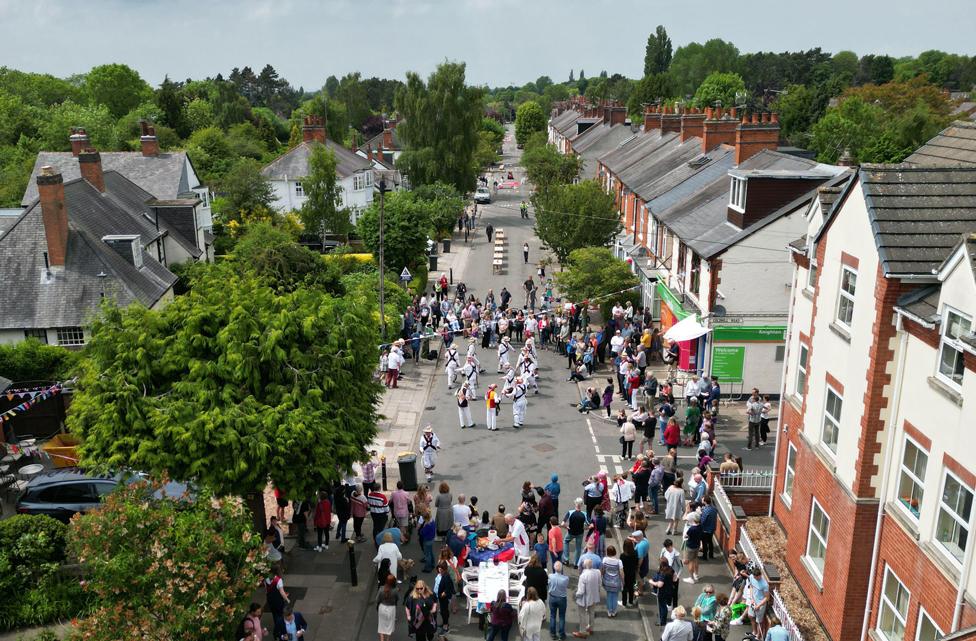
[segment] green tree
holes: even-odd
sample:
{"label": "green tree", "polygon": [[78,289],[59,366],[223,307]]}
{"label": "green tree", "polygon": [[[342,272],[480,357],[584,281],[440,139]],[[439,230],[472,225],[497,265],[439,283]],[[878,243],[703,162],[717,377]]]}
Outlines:
{"label": "green tree", "polygon": [[105,497],[102,507],[72,521],[68,540],[73,554],[86,569],[87,588],[99,604],[92,613],[77,622],[79,637],[96,641],[127,639],[204,641],[226,638],[233,633],[238,620],[245,614],[242,605],[248,603],[256,585],[269,569],[262,553],[262,539],[249,529],[249,520],[243,506],[232,500],[213,500],[202,495],[198,500],[167,498],[146,500],[155,487],[142,481],[122,485]]}
{"label": "green tree", "polygon": [[834,54],[831,60],[834,73],[846,77],[848,84],[852,83],[859,70],[859,59],[856,53],[845,49]]}
{"label": "green tree", "polygon": [[809,141],[809,129],[824,115],[830,96],[825,92],[802,85],[790,85],[775,101],[772,108],[779,114],[781,135],[796,146],[805,147]]}
{"label": "green tree", "polygon": [[546,128],[546,117],[543,111],[537,102],[529,101],[520,105],[516,111],[515,126],[516,141],[523,146],[531,135],[538,132],[544,132]]}
{"label": "green tree", "polygon": [[539,192],[533,199],[536,211],[535,229],[538,236],[556,255],[561,263],[565,263],[571,252],[584,247],[599,247],[608,245],[620,229],[619,215],[616,210],[612,196],[606,194],[596,180],[587,180],[579,183],[553,186],[544,192]]}
{"label": "green tree", "polygon": [[38,144],[40,149],[58,151],[70,151],[69,133],[72,127],[85,127],[93,146],[101,150],[115,150],[118,144],[115,126],[116,120],[105,105],[82,105],[69,100],[47,109],[45,113],[46,117],[38,126]]}
{"label": "green tree", "polygon": [[648,36],[645,52],[644,65],[644,77],[662,73],[667,72],[671,64],[673,52],[672,43],[663,25],[658,25],[654,33]]}
{"label": "green tree", "polygon": [[[389,192],[385,197],[384,222],[384,264],[387,269],[399,273],[405,266],[412,272],[419,266],[425,263],[426,244],[433,225],[430,216],[430,208],[412,191]],[[377,198],[357,220],[357,230],[365,245],[378,259],[379,235],[379,217],[380,203]]]}
{"label": "green tree", "polygon": [[207,100],[200,98],[195,98],[188,103],[186,107],[186,124],[190,131],[196,131],[213,125],[215,121],[212,104]]}
{"label": "green tree", "polygon": [[496,147],[500,147],[503,141],[505,133],[505,127],[495,119],[486,117],[482,119],[482,131],[490,134],[490,138]]}
{"label": "green tree", "polygon": [[187,150],[196,168],[206,182],[219,182],[220,178],[228,171],[236,159],[225,134],[219,127],[211,126],[195,131],[188,141]]}
{"label": "green tree", "polygon": [[349,210],[341,205],[342,201],[341,187],[338,183],[336,158],[332,151],[324,146],[316,145],[312,150],[309,160],[310,175],[301,180],[306,198],[299,213],[306,230],[311,233],[317,233],[324,243],[327,232],[346,238],[352,229]]}
{"label": "green tree", "polygon": [[94,67],[88,73],[86,79],[86,89],[89,97],[93,103],[106,106],[112,115],[117,118],[123,116],[136,106],[152,98],[152,90],[136,71],[123,64],[114,63]]}
{"label": "green tree", "polygon": [[[626,262],[614,256],[610,249],[603,247],[586,247],[571,251],[565,263],[565,269],[555,274],[556,283],[562,293],[572,300],[579,301],[601,298],[601,306],[612,306],[614,302],[626,300],[640,294],[637,290],[638,280]],[[608,298],[607,294],[622,292]]]}
{"label": "green tree", "polygon": [[15,145],[22,135],[27,136],[35,135],[36,129],[36,120],[40,114],[19,96],[0,90],[0,145]]}
{"label": "green tree", "polygon": [[186,120],[184,99],[181,94],[181,85],[170,80],[167,74],[155,95],[155,102],[163,114],[162,123],[175,130],[182,137],[188,136],[191,131]]}
{"label": "green tree", "polygon": [[582,167],[582,159],[574,154],[560,154],[554,146],[547,144],[544,133],[536,133],[526,145],[521,161],[526,170],[527,177],[536,187],[540,193],[546,191],[555,186],[569,184],[578,178]]}
{"label": "green tree", "polygon": [[677,95],[692,95],[709,74],[716,72],[732,72],[738,70],[739,58],[739,51],[733,44],[716,38],[709,40],[703,44],[693,42],[676,50],[673,57],[670,72],[676,84]]}
{"label": "green tree", "polygon": [[336,96],[346,107],[350,124],[354,128],[360,128],[371,113],[368,102],[366,89],[361,80],[361,75],[358,71],[344,76],[340,81]]}
{"label": "green tree", "polygon": [[269,180],[261,174],[261,164],[254,159],[243,158],[234,163],[218,184],[221,201],[218,214],[223,224],[233,220],[240,222],[249,214],[262,210],[269,210],[274,200],[273,189]]}
{"label": "green tree", "polygon": [[646,76],[638,81],[627,103],[628,112],[633,122],[642,122],[644,106],[647,105],[666,101],[674,97],[674,85],[671,76],[668,72],[664,72]]}
{"label": "green tree", "polygon": [[862,85],[870,83],[878,85],[887,83],[894,79],[894,60],[890,56],[884,55],[880,55],[868,54],[860,58],[858,71],[855,77],[855,84]]}
{"label": "green tree", "polygon": [[30,73],[16,70],[0,65],[0,90],[18,96],[31,106],[42,107],[49,107],[70,100],[80,104],[84,99],[84,92],[77,86],[70,81],[47,74]]}
{"label": "green tree", "polygon": [[254,272],[260,282],[281,291],[292,291],[299,287],[315,287],[325,291],[341,295],[345,293],[339,280],[343,273],[336,261],[324,261],[322,255],[299,245],[288,231],[267,222],[259,222],[250,226],[234,247],[233,257],[236,262]]}
{"label": "green tree", "polygon": [[[136,305],[121,309],[107,304],[94,322],[68,422],[71,430],[82,437],[82,464],[94,470],[134,469],[193,483],[220,496],[240,496],[262,492],[270,481],[293,497],[307,496],[341,478],[362,455],[377,433],[375,405],[381,389],[372,379],[378,334],[373,304],[356,296],[339,297],[308,287],[283,292],[263,281],[247,265],[227,261],[211,265],[200,265],[189,271],[190,290],[157,312]],[[259,493],[252,509],[263,518],[263,505]],[[242,602],[236,598],[224,600],[224,604]]]}
{"label": "green tree", "polygon": [[340,83],[338,79],[335,75],[330,75],[326,80],[325,84],[323,88],[326,94],[330,97],[336,97]]}
{"label": "green tree", "polygon": [[232,125],[227,132],[227,143],[233,155],[260,160],[268,156],[268,148],[259,130],[249,121]]}
{"label": "green tree", "polygon": [[405,147],[396,164],[408,174],[413,184],[418,185],[440,181],[452,184],[463,194],[474,188],[479,169],[474,157],[478,147],[483,109],[481,89],[465,85],[465,65],[461,63],[442,63],[425,83],[416,73],[408,73],[406,85],[398,92],[395,102],[397,110],[405,119],[397,128]]}
{"label": "green tree", "polygon": [[459,218],[463,215],[465,203],[460,193],[451,185],[441,182],[419,186],[414,191],[415,196],[428,207],[428,215],[434,230],[439,238],[449,237]]}
{"label": "green tree", "polygon": [[729,107],[736,105],[736,94],[745,94],[745,84],[742,78],[736,73],[715,73],[709,74],[698,88],[694,97],[694,105],[700,108],[712,107],[715,102],[721,102],[722,106]]}
{"label": "green tree", "polygon": [[34,338],[14,344],[0,345],[0,375],[15,382],[53,382],[66,380],[79,361],[80,352],[70,351],[62,347],[40,343]]}

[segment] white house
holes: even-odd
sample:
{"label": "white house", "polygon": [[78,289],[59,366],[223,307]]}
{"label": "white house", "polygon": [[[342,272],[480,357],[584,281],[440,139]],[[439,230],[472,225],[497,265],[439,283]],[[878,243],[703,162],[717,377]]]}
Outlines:
{"label": "white house", "polygon": [[356,221],[360,213],[370,206],[373,199],[373,163],[356,153],[328,139],[323,120],[316,116],[306,116],[303,127],[303,142],[276,159],[261,171],[270,181],[274,190],[275,200],[274,207],[281,212],[300,210],[306,199],[302,180],[309,175],[309,163],[312,152],[317,146],[324,145],[334,153],[337,163],[337,174],[342,193],[342,206],[350,210],[352,222]]}

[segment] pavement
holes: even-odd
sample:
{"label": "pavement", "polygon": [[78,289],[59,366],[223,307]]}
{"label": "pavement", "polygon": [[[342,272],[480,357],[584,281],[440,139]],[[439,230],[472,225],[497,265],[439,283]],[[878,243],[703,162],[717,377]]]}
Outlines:
{"label": "pavement", "polygon": [[[583,385],[568,383],[565,357],[540,349],[540,394],[530,395],[525,427],[514,431],[510,403],[503,403],[497,432],[486,431],[483,401],[472,404],[476,428],[460,430],[453,396],[448,391],[442,366],[426,361],[406,367],[398,389],[385,392],[380,409],[382,418],[375,446],[388,460],[388,487],[395,488],[397,452],[417,449],[419,427],[430,422],[443,445],[435,468],[434,483],[447,482],[455,499],[459,493],[477,497],[479,510],[493,513],[500,503],[515,512],[524,480],[543,486],[553,472],[559,475],[562,488],[559,511],[564,512],[580,492],[583,478],[602,469],[615,474],[632,465],[620,459],[617,425],[594,414],[582,415],[575,410]],[[313,641],[339,641],[374,638],[376,631],[374,545],[370,542],[349,547],[335,542],[322,553],[294,549],[288,553],[285,586],[310,625],[306,639]],[[440,253],[439,271],[453,270],[455,283],[463,279],[470,293],[481,299],[490,287],[498,294],[503,285],[513,292],[513,300],[520,303],[521,282],[535,273],[543,251],[531,223],[519,217],[518,203],[529,198],[528,185],[512,190],[499,190],[492,204],[479,207],[478,228],[467,244],[456,234],[450,254]],[[656,624],[656,604],[645,595],[636,609],[621,609],[613,620],[598,610],[596,636],[623,641],[660,638],[661,630]],[[744,451],[746,437],[742,407],[733,405],[724,410],[718,429],[720,443],[742,456],[747,465],[771,465],[773,445],[749,452]],[[680,602],[689,607],[705,583],[714,582],[717,592],[727,592],[730,578],[723,559],[701,564],[699,585],[680,584]],[[501,274],[492,274],[492,248],[483,232],[486,223],[505,229],[509,240],[505,268]],[[452,616],[451,639],[483,639],[474,619],[467,625],[465,607],[459,602],[458,613]],[[479,382],[480,394],[496,377],[496,353],[478,348],[479,357],[486,370]],[[651,517],[648,535],[654,555],[665,539],[663,517]],[[505,141],[505,165],[521,175],[511,134]],[[403,548],[404,557],[421,560],[420,546],[413,540]],[[408,640],[401,609],[393,640]],[[578,617],[571,603],[567,615],[567,630],[575,629]],[[350,551],[357,570],[358,586],[350,582]],[[521,251],[523,241],[530,245],[530,263],[524,263]],[[731,641],[741,640],[745,627],[732,628]],[[687,472],[695,464],[690,452],[681,461]],[[567,569],[574,591],[576,570]],[[605,369],[594,377],[600,384],[608,373]],[[368,537],[371,530],[369,518],[364,526]],[[623,402],[614,400],[614,412]]]}

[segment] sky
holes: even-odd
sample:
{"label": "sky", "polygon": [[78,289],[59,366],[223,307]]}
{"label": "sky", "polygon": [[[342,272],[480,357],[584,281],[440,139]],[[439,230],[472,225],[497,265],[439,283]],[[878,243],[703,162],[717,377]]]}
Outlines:
{"label": "sky", "polygon": [[179,80],[226,74],[234,67],[250,66],[257,71],[268,63],[296,87],[318,90],[328,76],[360,71],[364,77],[402,78],[407,70],[427,75],[443,60],[466,61],[469,84],[520,85],[546,74],[557,82],[567,80],[570,69],[595,77],[601,70],[639,78],[647,36],[660,23],[666,27],[675,47],[716,37],[732,41],[742,52],[802,50],[818,46],[829,52],[843,50],[904,56],[935,48],[970,55],[976,54],[976,15],[972,0],[825,0],[811,3],[788,0],[748,2],[625,0],[0,0],[0,65],[61,76],[81,73],[98,64],[120,61],[136,69],[154,86],[166,75]]}

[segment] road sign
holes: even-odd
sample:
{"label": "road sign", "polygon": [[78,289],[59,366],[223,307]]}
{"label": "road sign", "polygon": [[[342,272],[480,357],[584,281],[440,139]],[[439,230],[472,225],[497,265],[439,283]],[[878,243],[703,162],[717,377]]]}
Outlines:
{"label": "road sign", "polygon": [[399,279],[404,282],[410,281],[412,277],[408,269],[405,266],[400,274]]}

